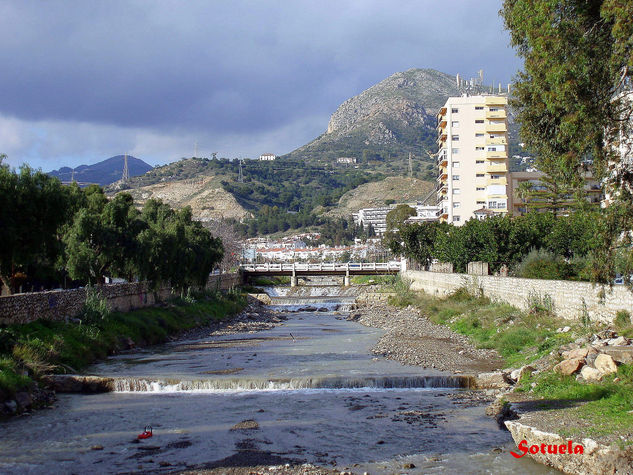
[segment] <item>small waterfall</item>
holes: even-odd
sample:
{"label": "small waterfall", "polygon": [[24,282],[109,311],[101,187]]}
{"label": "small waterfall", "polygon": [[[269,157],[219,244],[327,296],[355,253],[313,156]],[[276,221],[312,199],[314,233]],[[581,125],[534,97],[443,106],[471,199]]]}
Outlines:
{"label": "small waterfall", "polygon": [[436,388],[457,389],[474,387],[474,379],[470,376],[463,375],[443,376],[432,376],[352,377],[314,377],[283,379],[250,379],[228,378],[193,380],[186,380],[122,378],[116,379],[114,383],[114,392],[214,392],[235,391],[289,390],[312,389],[417,389]]}
{"label": "small waterfall", "polygon": [[276,287],[269,287],[265,288],[266,293],[271,297],[271,305],[281,310],[296,311],[333,311],[338,310],[345,311],[349,311],[353,306],[357,297],[358,289],[354,287],[345,287],[329,285],[325,286]]}

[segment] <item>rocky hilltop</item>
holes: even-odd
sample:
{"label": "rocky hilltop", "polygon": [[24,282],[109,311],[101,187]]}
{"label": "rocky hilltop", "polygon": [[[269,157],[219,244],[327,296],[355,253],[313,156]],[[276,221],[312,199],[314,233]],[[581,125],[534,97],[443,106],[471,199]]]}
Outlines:
{"label": "rocky hilltop", "polygon": [[332,114],[326,132],[311,142],[294,151],[289,155],[310,158],[336,158],[340,156],[352,156],[363,160],[363,151],[369,151],[385,159],[403,157],[411,152],[419,156],[423,148],[432,148],[435,138],[435,115],[448,97],[460,94],[454,76],[431,69],[411,69],[404,72],[398,72],[359,94],[347,100]]}

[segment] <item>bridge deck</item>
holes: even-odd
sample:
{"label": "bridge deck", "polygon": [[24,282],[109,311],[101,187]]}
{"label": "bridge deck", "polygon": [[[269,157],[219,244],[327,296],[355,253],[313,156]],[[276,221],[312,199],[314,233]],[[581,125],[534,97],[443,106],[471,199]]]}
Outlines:
{"label": "bridge deck", "polygon": [[341,264],[335,263],[329,264],[325,263],[321,264],[272,264],[268,263],[262,264],[247,264],[240,266],[241,270],[247,275],[252,276],[276,275],[281,276],[329,275],[373,275],[396,274],[401,270],[401,265],[398,263],[349,263]]}

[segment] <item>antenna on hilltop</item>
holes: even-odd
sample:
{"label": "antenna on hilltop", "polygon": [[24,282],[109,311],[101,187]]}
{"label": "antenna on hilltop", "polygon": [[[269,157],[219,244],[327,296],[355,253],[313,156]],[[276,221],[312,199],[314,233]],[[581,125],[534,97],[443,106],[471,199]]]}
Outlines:
{"label": "antenna on hilltop", "polygon": [[411,178],[413,174],[412,161],[412,154],[413,153],[409,152],[408,166],[409,176]]}
{"label": "antenna on hilltop", "polygon": [[244,181],[243,171],[242,166],[242,159],[239,159],[239,173],[238,182],[243,183]]}
{"label": "antenna on hilltop", "polygon": [[71,179],[71,183],[75,182],[75,177],[74,179],[75,174],[75,170],[73,167],[72,172]]}
{"label": "antenna on hilltop", "polygon": [[124,164],[122,176],[121,182],[126,183],[129,181],[129,173],[128,164],[127,153],[125,153],[124,158]]}

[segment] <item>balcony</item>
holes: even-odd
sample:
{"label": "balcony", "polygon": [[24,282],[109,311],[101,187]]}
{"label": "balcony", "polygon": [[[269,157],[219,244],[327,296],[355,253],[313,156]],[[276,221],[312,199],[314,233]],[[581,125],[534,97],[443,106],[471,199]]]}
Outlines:
{"label": "balcony", "polygon": [[447,109],[446,107],[441,107],[437,115],[438,119],[443,116],[446,115]]}
{"label": "balcony", "polygon": [[499,137],[497,138],[487,138],[485,141],[485,145],[506,145],[507,141],[506,137]]}
{"label": "balcony", "polygon": [[447,135],[444,130],[442,132],[438,137],[437,141],[435,141],[439,144],[441,144],[446,141],[447,137]]}
{"label": "balcony", "polygon": [[443,131],[442,129],[446,128],[447,122],[444,118],[442,118],[438,120],[437,130]]}
{"label": "balcony", "polygon": [[440,182],[442,182],[447,179],[448,176],[447,173],[446,169],[441,169],[438,178],[437,176],[437,181]]}
{"label": "balcony", "polygon": [[501,110],[497,111],[486,111],[485,115],[486,119],[505,119],[507,118],[506,111],[504,110]]}
{"label": "balcony", "polygon": [[488,133],[503,133],[507,131],[507,127],[505,122],[496,122],[492,121],[485,124],[485,131]]}
{"label": "balcony", "polygon": [[438,163],[439,167],[447,167],[448,163],[448,161],[446,155],[443,155],[445,156],[441,156],[438,160]]}
{"label": "balcony", "polygon": [[498,178],[493,178],[491,177],[486,180],[486,185],[507,185],[507,177],[503,176]]}
{"label": "balcony", "polygon": [[497,105],[501,106],[505,106],[507,103],[507,97],[501,96],[486,96],[485,99],[485,105],[492,106]]}
{"label": "balcony", "polygon": [[505,151],[490,151],[486,152],[486,158],[491,159],[506,159],[507,157],[507,152]]}
{"label": "balcony", "polygon": [[492,163],[487,165],[486,169],[486,173],[507,173],[508,170],[505,163]]}

